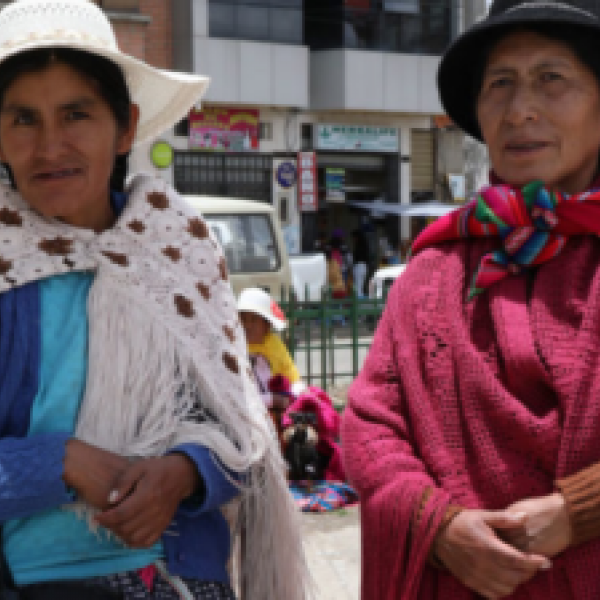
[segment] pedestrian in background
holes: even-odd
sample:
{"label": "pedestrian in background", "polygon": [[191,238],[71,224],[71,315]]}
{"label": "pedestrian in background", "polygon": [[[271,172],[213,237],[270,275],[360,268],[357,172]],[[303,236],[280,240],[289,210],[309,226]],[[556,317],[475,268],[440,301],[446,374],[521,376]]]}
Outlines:
{"label": "pedestrian in background", "polygon": [[352,231],[353,243],[353,282],[354,292],[359,299],[365,297],[365,286],[368,267],[370,260],[369,246],[364,232],[359,228]]}
{"label": "pedestrian in background", "polygon": [[362,597],[366,600],[503,598],[558,600],[596,599],[600,593],[600,448],[600,319],[600,4],[590,0],[494,0],[488,17],[459,36],[445,53],[437,75],[442,102],[451,120],[469,135],[486,143],[491,162],[490,186],[481,190],[466,206],[432,224],[414,242],[412,259],[392,290],[362,371],[351,387],[342,429],[348,477],[360,493],[363,549]]}
{"label": "pedestrian in background", "polygon": [[[135,599],[232,599],[238,587],[246,598],[305,598],[304,567],[294,505],[288,492],[281,457],[264,407],[253,384],[243,335],[222,252],[204,220],[166,184],[149,176],[134,176],[126,187],[127,158],[134,143],[152,139],[178,122],[200,98],[207,85],[206,78],[157,70],[119,51],[110,23],[98,6],[86,0],[17,0],[0,11],[0,159],[9,173],[11,185],[0,189],[0,438],[2,551],[23,600]],[[240,549],[240,531],[243,535],[243,559],[230,579],[232,548]]]}
{"label": "pedestrian in background", "polygon": [[347,296],[346,288],[340,266],[337,260],[336,260],[330,247],[326,247],[325,252],[327,272],[327,278],[328,284],[331,290],[332,298],[337,299],[341,299]]}

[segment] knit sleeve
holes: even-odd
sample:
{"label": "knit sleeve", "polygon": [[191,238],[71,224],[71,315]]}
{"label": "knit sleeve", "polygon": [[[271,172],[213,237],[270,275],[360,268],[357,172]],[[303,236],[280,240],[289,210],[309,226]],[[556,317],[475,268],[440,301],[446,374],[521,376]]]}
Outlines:
{"label": "knit sleeve", "polygon": [[[450,505],[446,510],[444,516],[437,529],[436,538],[463,509],[463,507],[456,505]],[[411,528],[416,529],[419,524],[421,518],[425,507],[430,497],[432,492],[431,488],[427,488],[424,492],[418,507],[415,513]],[[433,545],[432,544],[428,556],[428,564],[437,568],[443,569],[444,565],[439,560],[435,554]]]}
{"label": "knit sleeve", "polygon": [[556,484],[558,489],[564,494],[572,528],[572,545],[578,545],[587,541],[600,537],[600,462],[568,477],[558,480]]}
{"label": "knit sleeve", "polygon": [[0,442],[0,523],[10,519],[30,516],[38,512],[59,506],[73,501],[73,497],[62,478],[64,469],[63,465],[67,441],[71,434],[53,433],[20,438],[3,438]]}
{"label": "knit sleeve", "polygon": [[[398,341],[395,336],[398,314],[394,307],[399,298],[399,288],[394,286],[362,370],[349,390],[349,401],[345,410],[342,425],[343,452],[349,479],[360,495],[364,553],[363,588],[368,591],[368,597],[384,598],[390,589],[417,589],[426,565],[431,545],[450,503],[449,495],[437,486],[420,458],[413,439],[397,362]],[[427,502],[421,503],[427,489]],[[413,598],[408,592],[402,598]]]}

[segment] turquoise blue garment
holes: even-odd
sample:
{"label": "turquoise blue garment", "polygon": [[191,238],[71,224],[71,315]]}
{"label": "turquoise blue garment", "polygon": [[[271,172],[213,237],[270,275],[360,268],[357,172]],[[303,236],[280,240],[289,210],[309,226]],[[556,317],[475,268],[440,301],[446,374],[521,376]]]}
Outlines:
{"label": "turquoise blue garment", "polygon": [[[3,526],[4,550],[17,584],[22,585],[34,582],[82,578],[132,570],[145,566],[163,556],[162,544],[158,543],[152,549],[132,550],[102,532],[95,534],[90,531],[86,523],[69,510],[51,509],[27,518],[9,520]],[[79,407],[85,388],[87,361],[87,322],[86,309],[88,293],[93,279],[92,273],[72,273],[40,281],[41,307],[41,355],[38,392],[33,404],[28,435],[56,432],[73,432]]]}

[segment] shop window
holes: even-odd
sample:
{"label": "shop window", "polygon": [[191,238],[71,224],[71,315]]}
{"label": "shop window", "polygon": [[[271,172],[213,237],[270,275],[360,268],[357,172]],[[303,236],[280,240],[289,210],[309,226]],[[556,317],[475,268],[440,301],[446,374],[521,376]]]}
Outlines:
{"label": "shop window", "polygon": [[303,44],[303,0],[209,0],[209,36],[216,37],[294,44]]}
{"label": "shop window", "polygon": [[271,155],[251,154],[225,154],[198,152],[176,152],[174,163],[174,179],[176,189],[182,193],[246,198],[271,203],[272,193],[271,185],[272,165],[272,159]]}
{"label": "shop window", "polygon": [[240,38],[261,41],[267,41],[269,38],[269,11],[268,7],[250,6],[244,6],[242,5],[237,8],[237,32]]}
{"label": "shop window", "polygon": [[105,10],[125,11],[134,12],[139,12],[139,0],[100,0],[97,3]]}
{"label": "shop window", "polygon": [[273,141],[273,124],[270,122],[259,122],[259,132],[258,136],[261,141]]}
{"label": "shop window", "polygon": [[189,135],[189,119],[186,117],[177,123],[174,129],[175,136],[188,137]]}
{"label": "shop window", "polygon": [[458,0],[384,0],[377,2],[370,0],[305,0],[304,30],[305,42],[313,50],[340,48],[359,48],[408,53],[441,54],[450,42],[452,29],[452,3],[458,8]]}
{"label": "shop window", "polygon": [[283,8],[271,8],[270,13],[270,40],[276,42],[297,44],[301,45],[303,42],[302,17],[302,10]]}
{"label": "shop window", "polygon": [[434,144],[434,136],[433,131],[427,130],[411,130],[411,187],[412,191],[425,193],[425,198],[433,194],[435,177]]}
{"label": "shop window", "polygon": [[300,128],[301,134],[301,150],[313,150],[313,123],[302,123]]}
{"label": "shop window", "polygon": [[235,5],[231,4],[222,4],[211,1],[209,11],[209,29],[211,37],[222,37],[227,38],[234,37],[236,32],[235,17]]}

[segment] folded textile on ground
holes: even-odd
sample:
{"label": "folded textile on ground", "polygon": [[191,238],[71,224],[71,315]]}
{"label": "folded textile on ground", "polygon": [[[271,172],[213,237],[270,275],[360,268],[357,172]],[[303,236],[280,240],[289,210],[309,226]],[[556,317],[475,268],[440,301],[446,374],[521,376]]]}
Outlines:
{"label": "folded textile on ground", "polygon": [[318,482],[297,482],[290,484],[290,490],[297,505],[303,512],[325,512],[345,507],[354,505],[358,503],[358,495],[354,489],[348,485],[341,482],[322,481]]}

